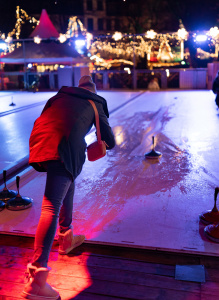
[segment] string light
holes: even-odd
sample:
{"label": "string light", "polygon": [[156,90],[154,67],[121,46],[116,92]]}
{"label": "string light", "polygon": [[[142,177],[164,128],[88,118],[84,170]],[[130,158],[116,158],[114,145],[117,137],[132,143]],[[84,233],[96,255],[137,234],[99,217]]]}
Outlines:
{"label": "string light", "polygon": [[150,39],[154,39],[156,37],[157,33],[153,30],[150,30],[146,32],[146,37]]}
{"label": "string light", "polygon": [[[130,41],[130,37],[134,37],[130,35],[123,35],[121,40],[117,41],[118,42],[113,41],[114,34],[112,37],[107,37],[97,38],[97,40],[92,43],[90,50],[91,54],[94,55],[98,53],[103,57],[106,57],[110,55],[113,59],[124,57],[129,60],[133,60],[134,52],[136,56],[144,57],[147,52],[149,60],[153,48],[160,48],[160,57],[162,53],[166,48],[166,52],[168,55],[168,60],[173,59],[173,55],[169,43],[174,40],[176,46],[180,47],[179,39],[176,39],[177,33],[172,34],[168,35],[160,34],[156,34],[156,39],[153,40],[149,39],[149,35],[148,33],[140,35],[135,35],[135,39]],[[150,36],[154,38],[155,35]]]}
{"label": "string light", "polygon": [[213,41],[213,42],[215,45],[215,55],[213,55],[217,58],[218,58],[219,52],[219,31],[218,27],[215,26],[215,27],[210,28],[209,33],[208,31],[208,35],[210,35],[212,37]]}
{"label": "string light", "polygon": [[210,28],[210,29],[208,33],[213,39],[217,39],[218,38],[219,40],[219,31],[218,27],[215,26],[215,27]]}
{"label": "string light", "polygon": [[163,40],[161,44],[160,45],[159,51],[157,57],[158,60],[161,60],[168,61],[173,59],[173,55],[171,51],[171,48],[168,43],[167,40]]}
{"label": "string light", "polygon": [[186,28],[180,28],[177,32],[179,39],[183,39],[183,40],[187,39],[188,33],[185,29]]}
{"label": "string light", "polygon": [[[76,15],[69,18],[67,30],[64,34],[60,33],[58,40],[61,44],[70,39],[80,37],[84,37],[86,41],[86,46],[90,53],[91,57],[99,56],[99,61],[98,59],[94,62],[99,64],[103,67],[109,68],[109,65],[114,61],[118,62],[118,60],[124,59],[126,64],[132,63],[135,58],[147,56],[149,64],[151,60],[155,58],[158,60],[176,61],[184,58],[184,46],[183,42],[187,39],[188,34],[181,21],[180,28],[177,32],[162,34],[157,33],[152,29],[143,34],[134,35],[132,34],[123,34],[120,32],[116,32],[112,35],[108,35],[95,37],[87,31],[80,19]],[[6,39],[4,33],[0,33],[0,38],[8,43],[10,52],[14,50],[15,46],[12,42],[13,35],[18,41],[20,37],[22,26],[25,22],[29,22],[34,28],[40,21],[28,15],[24,10],[17,6],[16,9],[16,23],[14,29],[9,33]],[[212,27],[207,34],[212,37],[216,49],[215,52],[219,54],[219,31],[218,27]],[[39,37],[35,37],[33,41],[40,44],[41,40]],[[178,52],[172,52],[173,47],[180,49]],[[105,60],[104,58],[111,58],[111,62]],[[19,47],[20,43],[16,43],[16,47]],[[103,61],[100,61],[100,56],[102,57]]]}
{"label": "string light", "polygon": [[6,43],[12,43],[13,39],[13,38],[8,36],[5,40]]}
{"label": "string light", "polygon": [[122,38],[122,33],[120,32],[115,32],[113,36],[112,36],[115,41],[121,40]]}
{"label": "string light", "polygon": [[22,9],[18,6],[16,8],[16,23],[14,29],[10,32],[8,33],[8,37],[13,37],[15,35],[17,40],[18,39],[19,39],[21,33],[21,29],[22,25],[23,24],[27,21],[29,21],[29,23],[34,23],[32,24],[37,25],[39,24],[39,20],[35,19],[34,17],[28,16],[28,14]]}
{"label": "string light", "polygon": [[[33,23],[33,27],[33,28],[35,27],[34,25],[38,25],[39,24],[39,20],[35,19],[34,17],[28,16],[28,14],[22,9],[18,6],[16,8],[16,23],[14,29],[10,32],[8,33],[7,38],[5,38],[5,34],[0,34],[0,38],[4,40],[8,45],[8,47],[4,54],[6,54],[7,51],[11,52],[14,51],[15,47],[16,46],[12,43],[13,41],[13,36],[14,36],[19,40],[21,32],[22,24],[23,24],[27,21],[29,21],[29,23]],[[17,48],[21,46],[21,43],[17,42],[16,45]]]}
{"label": "string light", "polygon": [[87,31],[83,24],[77,16],[72,16],[74,17],[70,17],[69,20],[67,31],[65,35],[68,37],[66,38],[77,37],[78,37],[79,34],[83,34],[85,35]]}
{"label": "string light", "polygon": [[38,36],[35,36],[34,38],[34,42],[38,44],[40,44],[42,39]]}
{"label": "string light", "polygon": [[101,67],[108,69],[109,69],[115,64],[123,64],[132,65],[133,67],[133,62],[132,62],[122,59],[106,60],[102,58],[97,55],[94,55],[90,57],[90,59],[95,61],[95,65]]}
{"label": "string light", "polygon": [[64,34],[60,34],[58,40],[61,42],[59,43],[64,43],[67,39],[66,35]]}
{"label": "string light", "polygon": [[93,38],[93,35],[91,33],[87,32],[86,34],[87,44],[87,48],[88,50],[91,46]]}

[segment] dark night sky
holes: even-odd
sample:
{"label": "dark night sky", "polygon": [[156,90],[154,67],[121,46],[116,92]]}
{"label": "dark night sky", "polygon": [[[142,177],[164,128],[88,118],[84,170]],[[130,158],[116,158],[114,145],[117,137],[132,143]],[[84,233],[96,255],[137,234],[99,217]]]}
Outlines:
{"label": "dark night sky", "polygon": [[[126,3],[131,2],[137,3],[139,1],[144,1],[145,4],[148,1],[152,3],[165,2],[168,11],[171,11],[175,20],[175,27],[178,26],[178,20],[181,18],[185,26],[188,31],[193,30],[209,30],[213,26],[219,26],[218,22],[219,16],[219,1],[217,0],[126,0]],[[79,15],[82,9],[83,0],[39,0],[35,1],[27,0],[1,0],[0,17],[0,31],[6,33],[12,30],[14,27],[16,19],[15,17],[16,7],[18,5],[28,13],[29,15],[40,14],[43,8],[47,9],[48,14],[58,14]],[[123,0],[117,0],[116,3],[120,4],[120,8],[124,4]],[[107,0],[108,4],[112,2],[112,0]],[[172,32],[176,30],[176,28],[172,28]],[[159,10],[159,6],[155,9]],[[170,31],[170,28],[166,29]]]}
{"label": "dark night sky", "polygon": [[18,6],[22,9],[26,11],[29,16],[34,16],[38,15],[37,19],[39,19],[42,9],[46,9],[48,14],[65,14],[73,16],[81,13],[83,6],[83,2],[80,0],[39,0],[35,1],[31,0],[1,0],[2,3],[0,9],[0,31],[6,33],[10,32],[14,28],[16,21],[16,7]]}

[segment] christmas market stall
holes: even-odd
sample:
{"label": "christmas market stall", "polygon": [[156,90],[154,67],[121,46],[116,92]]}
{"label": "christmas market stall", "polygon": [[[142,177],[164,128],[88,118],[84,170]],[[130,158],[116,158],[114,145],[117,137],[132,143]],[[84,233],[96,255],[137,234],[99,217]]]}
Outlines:
{"label": "christmas market stall", "polygon": [[[24,87],[29,88],[34,83],[38,82],[39,87],[44,89],[53,87],[57,87],[57,76],[53,76],[56,71],[61,67],[68,65],[69,66],[74,66],[85,65],[88,63],[89,59],[77,51],[75,45],[75,40],[70,40],[66,38],[63,39],[64,35],[60,35],[52,23],[45,9],[43,9],[40,18],[39,23],[27,39],[19,39],[12,41],[15,46],[13,51],[1,56],[0,59],[1,64],[4,64],[4,71],[12,71],[14,69],[20,72],[16,75],[9,75],[7,80],[4,77],[4,82],[7,81],[7,86],[9,89],[15,87],[17,81],[20,89]],[[18,80],[13,76],[17,76]]]}

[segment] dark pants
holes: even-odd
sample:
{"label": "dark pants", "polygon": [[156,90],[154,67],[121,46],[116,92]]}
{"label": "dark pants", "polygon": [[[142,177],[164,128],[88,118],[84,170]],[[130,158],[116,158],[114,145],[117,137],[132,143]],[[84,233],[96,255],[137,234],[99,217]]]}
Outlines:
{"label": "dark pants", "polygon": [[47,164],[47,175],[45,191],[43,199],[42,206],[41,214],[36,233],[35,238],[34,249],[34,253],[33,264],[37,266],[43,267],[47,267],[47,263],[56,232],[58,221],[60,228],[60,232],[64,232],[71,228],[72,218],[73,204],[74,188],[75,186],[70,174],[66,170],[63,163],[60,161],[49,161]]}

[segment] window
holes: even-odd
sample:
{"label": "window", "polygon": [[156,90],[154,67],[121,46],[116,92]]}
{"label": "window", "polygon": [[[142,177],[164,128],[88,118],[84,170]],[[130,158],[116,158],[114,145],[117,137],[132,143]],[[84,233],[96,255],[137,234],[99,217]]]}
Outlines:
{"label": "window", "polygon": [[107,29],[107,30],[111,31],[111,19],[107,19],[107,25],[106,23]]}
{"label": "window", "polygon": [[93,31],[93,19],[92,18],[88,18],[88,22],[87,27],[88,25],[88,31]]}
{"label": "window", "polygon": [[99,31],[103,30],[103,19],[101,18],[99,19],[98,20],[98,30],[101,30]]}
{"label": "window", "polygon": [[120,20],[119,19],[115,19],[115,30],[120,31]]}
{"label": "window", "polygon": [[92,0],[87,0],[87,9],[88,11],[92,11],[93,9]]}
{"label": "window", "polygon": [[97,1],[97,10],[102,11],[103,11],[103,2],[101,1]]}

